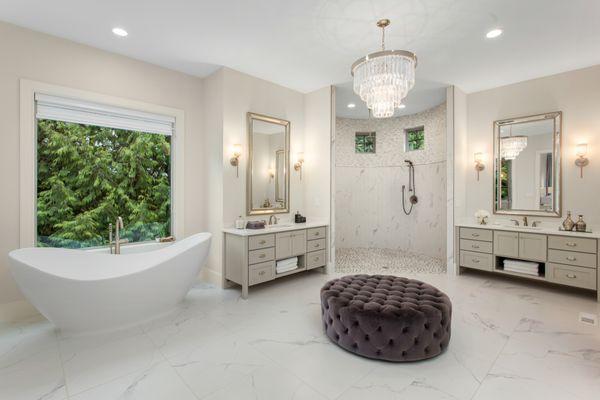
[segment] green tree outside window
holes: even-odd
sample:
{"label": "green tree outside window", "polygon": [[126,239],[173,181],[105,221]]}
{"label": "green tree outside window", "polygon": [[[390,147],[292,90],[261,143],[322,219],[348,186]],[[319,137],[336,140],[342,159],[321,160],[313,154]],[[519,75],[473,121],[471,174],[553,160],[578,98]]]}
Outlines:
{"label": "green tree outside window", "polygon": [[119,216],[123,216],[125,228],[121,236],[131,242],[145,241],[171,235],[171,190],[170,186],[171,140],[170,136],[48,120],[37,120],[37,246],[79,248],[108,245],[108,227]]}

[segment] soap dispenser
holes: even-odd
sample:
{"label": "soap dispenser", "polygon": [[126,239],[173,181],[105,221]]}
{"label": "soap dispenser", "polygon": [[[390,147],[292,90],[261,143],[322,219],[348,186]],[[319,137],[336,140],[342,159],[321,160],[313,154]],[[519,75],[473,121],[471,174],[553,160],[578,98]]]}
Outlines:
{"label": "soap dispenser", "polygon": [[241,214],[235,222],[235,228],[238,229],[244,229],[245,225],[245,221],[243,219]]}

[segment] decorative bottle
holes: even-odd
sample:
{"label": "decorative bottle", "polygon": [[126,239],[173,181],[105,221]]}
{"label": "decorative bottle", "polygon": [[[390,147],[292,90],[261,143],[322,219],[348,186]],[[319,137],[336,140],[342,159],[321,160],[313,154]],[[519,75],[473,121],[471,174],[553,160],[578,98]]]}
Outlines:
{"label": "decorative bottle", "polygon": [[566,219],[563,221],[562,225],[564,230],[567,231],[572,231],[575,226],[575,224],[571,217],[571,212],[569,211],[568,210]]}
{"label": "decorative bottle", "polygon": [[583,215],[579,215],[578,222],[577,220],[576,227],[576,231],[581,232],[586,232],[587,225],[583,219]]}

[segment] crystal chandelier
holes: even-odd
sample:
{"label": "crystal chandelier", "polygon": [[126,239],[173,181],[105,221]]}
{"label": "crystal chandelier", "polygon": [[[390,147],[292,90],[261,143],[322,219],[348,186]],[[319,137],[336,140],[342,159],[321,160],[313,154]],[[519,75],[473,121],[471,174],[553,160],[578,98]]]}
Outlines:
{"label": "crystal chandelier", "polygon": [[507,160],[513,160],[527,147],[528,141],[526,136],[519,135],[517,136],[512,136],[512,124],[510,127],[510,132],[508,137],[501,138],[501,157]]}
{"label": "crystal chandelier", "polygon": [[351,72],[354,79],[353,90],[366,104],[375,118],[383,118],[392,117],[395,109],[400,107],[404,98],[413,87],[415,82],[415,69],[417,65],[417,58],[414,53],[403,50],[385,50],[385,28],[391,23],[387,18],[377,21],[377,26],[382,29],[382,50],[367,55],[354,62],[351,68]]}

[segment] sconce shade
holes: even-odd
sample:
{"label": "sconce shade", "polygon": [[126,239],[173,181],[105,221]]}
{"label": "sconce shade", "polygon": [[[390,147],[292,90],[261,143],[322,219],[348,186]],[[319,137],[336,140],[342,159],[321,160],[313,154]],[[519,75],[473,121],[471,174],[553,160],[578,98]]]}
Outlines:
{"label": "sconce shade", "polygon": [[576,155],[579,157],[585,157],[587,154],[587,147],[588,147],[587,143],[581,143],[576,146]]}
{"label": "sconce shade", "polygon": [[242,153],[242,149],[241,144],[234,144],[232,148],[232,152],[234,157],[240,157]]}

